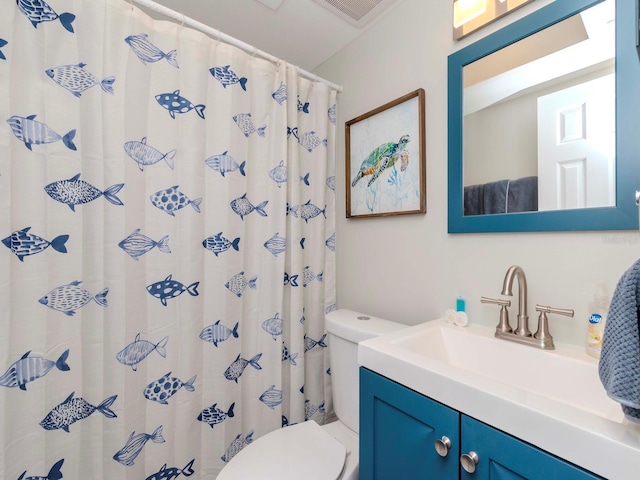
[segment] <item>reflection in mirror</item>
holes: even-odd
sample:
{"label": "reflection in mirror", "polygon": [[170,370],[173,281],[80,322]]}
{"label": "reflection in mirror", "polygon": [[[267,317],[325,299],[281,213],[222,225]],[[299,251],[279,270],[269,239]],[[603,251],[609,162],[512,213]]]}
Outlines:
{"label": "reflection in mirror", "polygon": [[463,163],[464,215],[470,215],[574,209],[616,205],[615,126],[615,0],[607,0],[463,67]]}

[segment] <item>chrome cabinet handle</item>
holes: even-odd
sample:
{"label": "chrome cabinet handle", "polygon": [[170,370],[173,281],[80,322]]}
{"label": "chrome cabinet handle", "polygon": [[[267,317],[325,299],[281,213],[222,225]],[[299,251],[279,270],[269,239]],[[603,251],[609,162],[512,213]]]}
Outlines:
{"label": "chrome cabinet handle", "polygon": [[474,473],[476,469],[476,465],[477,465],[479,461],[479,457],[477,453],[471,450],[468,454],[463,454],[460,458],[460,463],[463,469],[468,473]]}
{"label": "chrome cabinet handle", "polygon": [[451,441],[448,437],[442,435],[442,438],[435,441],[434,446],[437,453],[442,457],[447,457],[449,450],[452,446]]}

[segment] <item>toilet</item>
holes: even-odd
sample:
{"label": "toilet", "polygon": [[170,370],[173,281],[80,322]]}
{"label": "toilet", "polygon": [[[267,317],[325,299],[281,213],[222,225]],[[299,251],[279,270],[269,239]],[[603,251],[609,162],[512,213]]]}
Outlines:
{"label": "toilet", "polygon": [[218,480],[270,479],[287,480],[359,480],[359,377],[357,357],[357,346],[358,342],[402,329],[404,325],[345,309],[340,309],[327,314],[325,318],[325,328],[328,334],[334,410],[338,420],[322,426],[311,420],[274,431],[245,446],[222,470],[218,476]]}

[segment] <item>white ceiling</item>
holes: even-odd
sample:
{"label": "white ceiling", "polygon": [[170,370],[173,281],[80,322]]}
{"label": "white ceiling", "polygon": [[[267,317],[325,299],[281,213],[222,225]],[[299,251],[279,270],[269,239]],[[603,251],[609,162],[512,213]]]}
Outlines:
{"label": "white ceiling", "polygon": [[[360,30],[311,0],[284,0],[275,12],[257,0],[154,0],[158,3],[198,21],[308,71],[312,71],[318,66],[353,40],[367,29],[372,27],[387,13],[401,2],[396,3],[381,13],[370,23]],[[275,5],[280,2],[261,0],[265,3]],[[146,11],[157,18],[159,15]]]}

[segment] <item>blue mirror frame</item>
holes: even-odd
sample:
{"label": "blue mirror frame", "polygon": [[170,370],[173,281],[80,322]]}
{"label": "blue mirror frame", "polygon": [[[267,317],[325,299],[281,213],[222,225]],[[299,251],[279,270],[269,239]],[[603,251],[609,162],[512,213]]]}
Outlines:
{"label": "blue mirror frame", "polygon": [[635,203],[635,191],[640,189],[640,54],[638,50],[638,0],[616,0],[616,206],[552,211],[463,216],[463,67],[498,50],[599,3],[604,0],[556,0],[550,4],[448,56],[448,233],[622,230],[638,229],[638,208]]}

